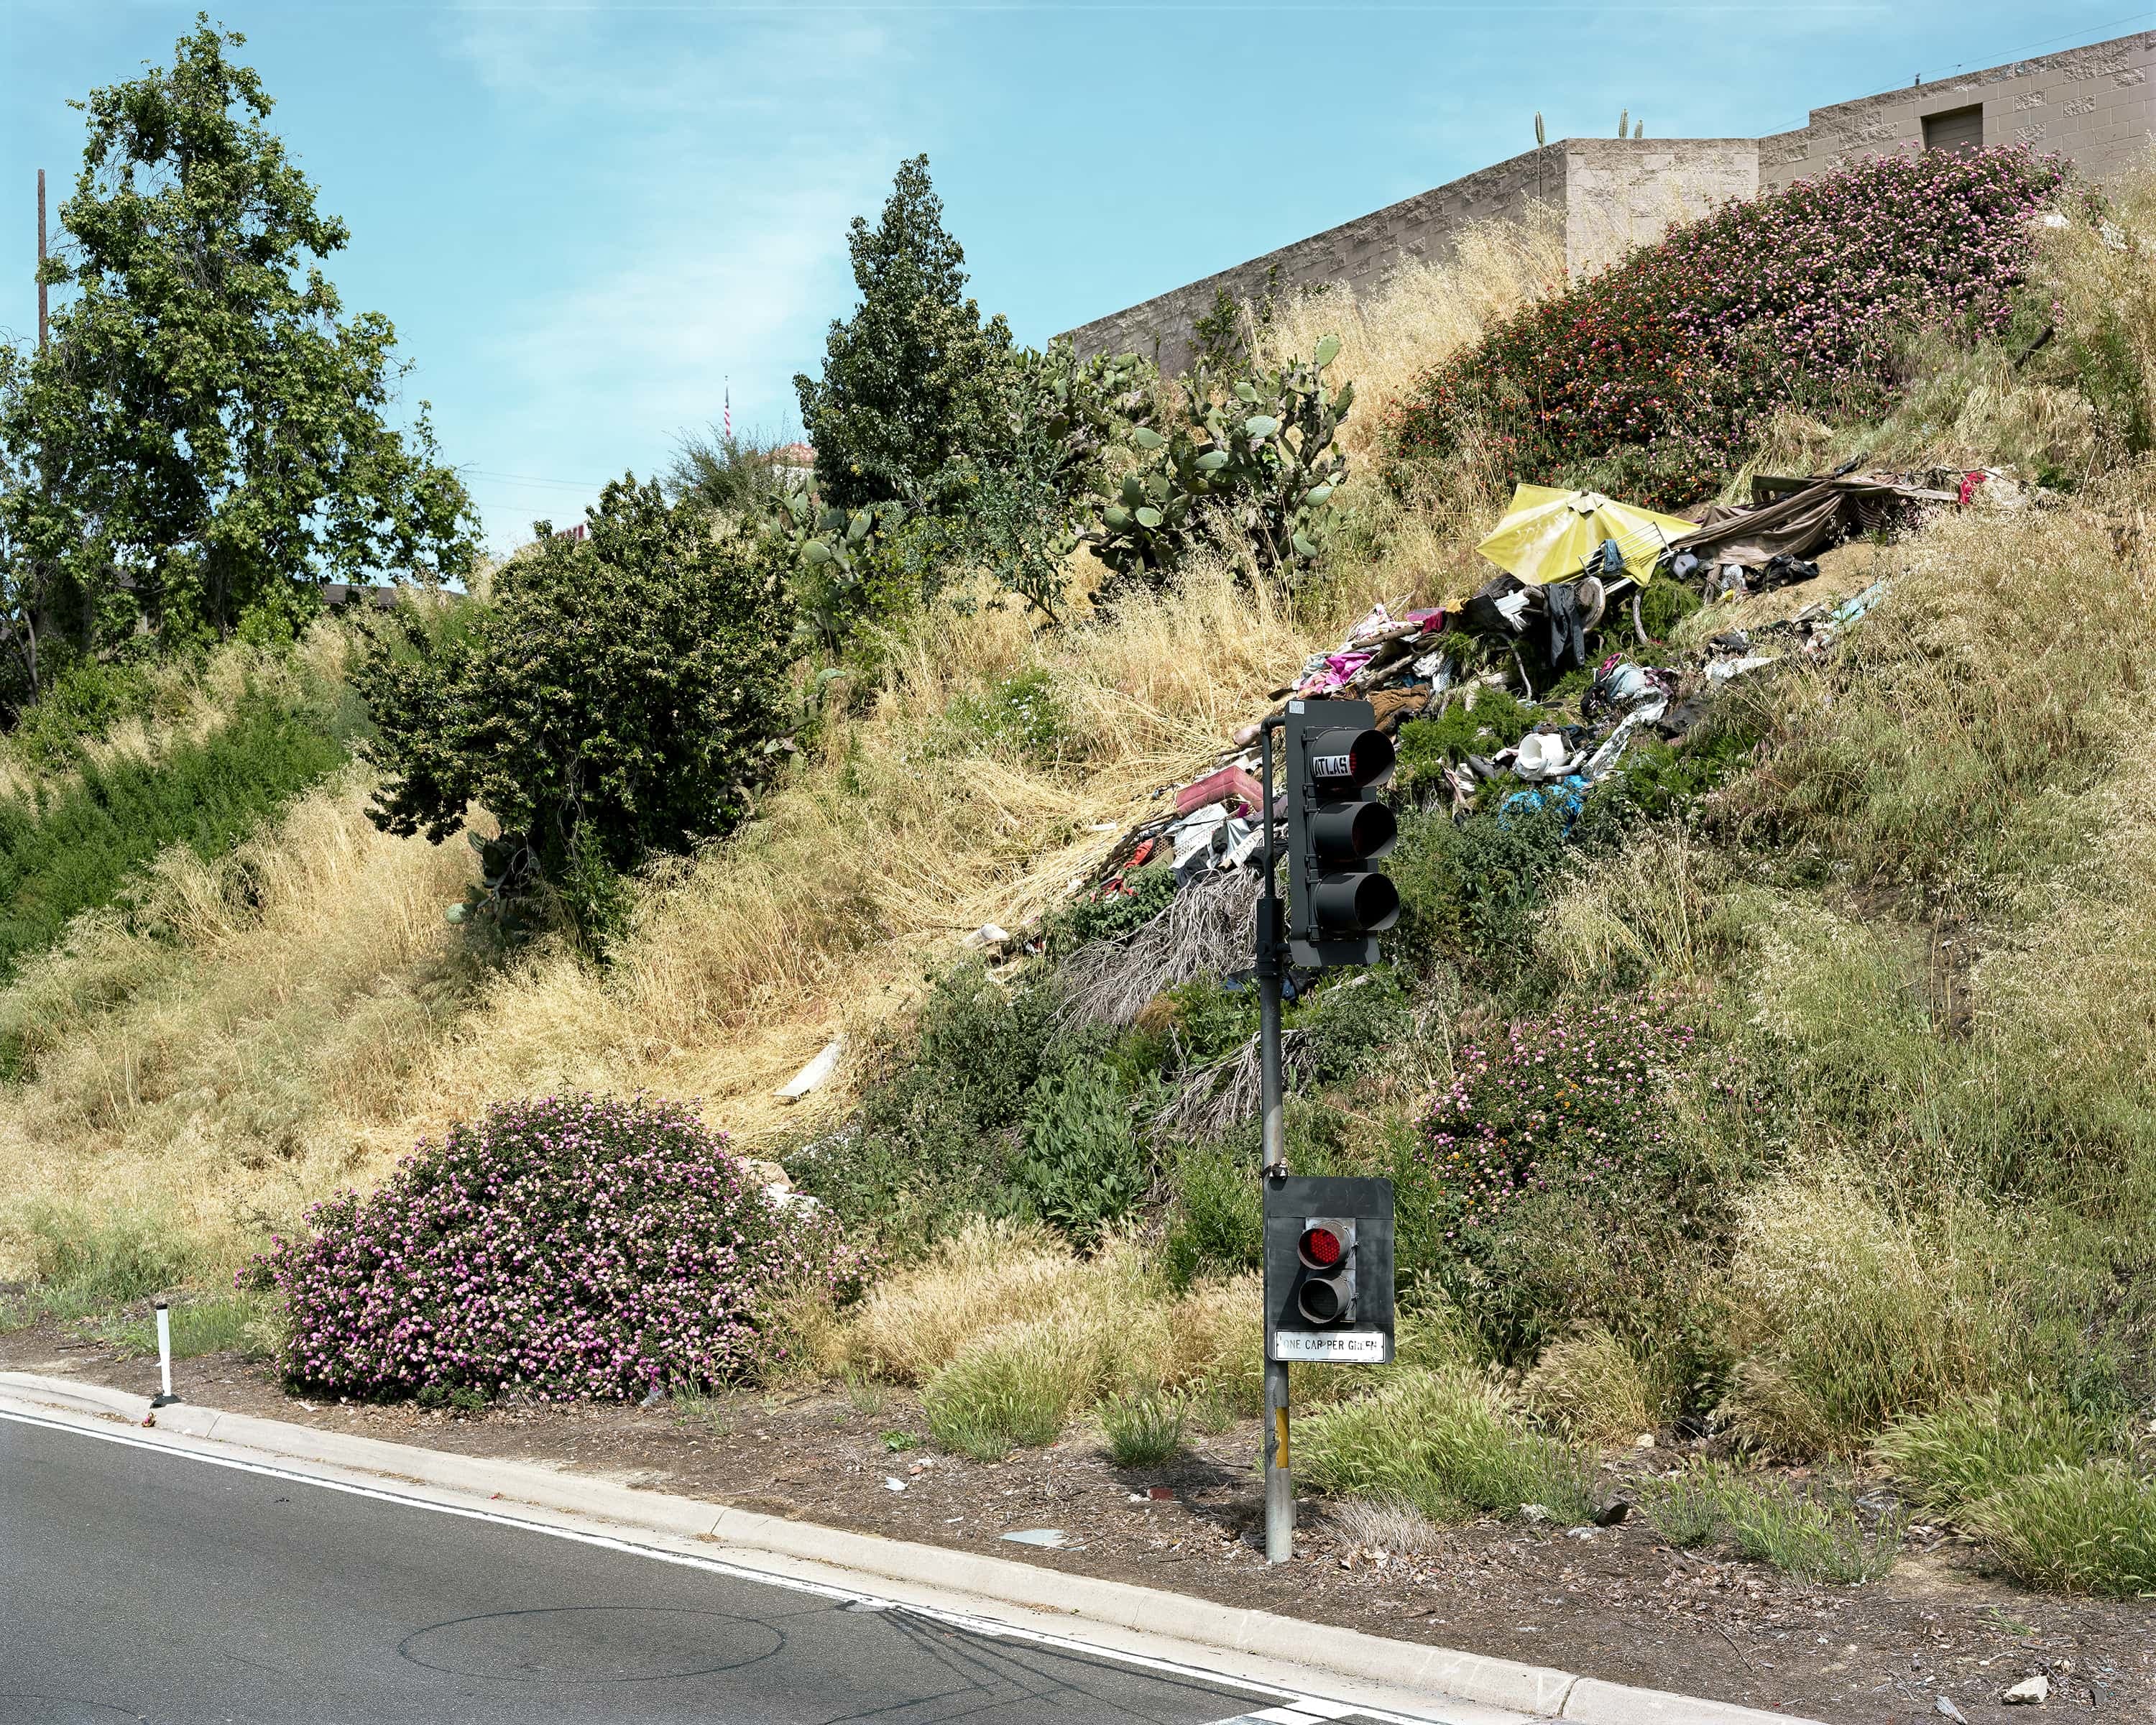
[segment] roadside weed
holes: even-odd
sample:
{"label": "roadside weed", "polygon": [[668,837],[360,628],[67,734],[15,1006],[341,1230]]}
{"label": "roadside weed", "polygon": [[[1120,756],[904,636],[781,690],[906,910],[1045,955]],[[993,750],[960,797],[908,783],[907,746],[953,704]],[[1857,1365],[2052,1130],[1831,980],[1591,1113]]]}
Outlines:
{"label": "roadside weed", "polygon": [[1110,1458],[1120,1467],[1155,1466],[1174,1458],[1184,1447],[1188,1402],[1183,1395],[1165,1391],[1155,1393],[1137,1392],[1111,1396],[1101,1404],[1100,1414]]}
{"label": "roadside weed", "polygon": [[2112,1458],[2076,1465],[2060,1463],[2010,1483],[1974,1507],[1966,1518],[2014,1578],[2037,1587],[2114,1597],[2156,1594],[2156,1481],[2138,1475],[2124,1462]]}

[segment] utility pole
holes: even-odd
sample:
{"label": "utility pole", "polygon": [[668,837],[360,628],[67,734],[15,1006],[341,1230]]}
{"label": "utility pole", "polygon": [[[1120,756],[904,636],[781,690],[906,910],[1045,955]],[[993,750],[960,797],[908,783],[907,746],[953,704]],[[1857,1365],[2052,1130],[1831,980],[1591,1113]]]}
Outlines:
{"label": "utility pole", "polygon": [[48,292],[44,271],[47,256],[46,199],[45,172],[41,168],[37,172],[38,258],[38,275],[37,288],[38,349],[41,353],[46,349],[49,340]]}
{"label": "utility pole", "polygon": [[[1268,716],[1260,727],[1263,886],[1257,908],[1255,963],[1260,990],[1261,1074],[1262,1179],[1270,1185],[1284,1180],[1287,1173],[1284,1132],[1281,1039],[1282,988],[1286,946],[1276,879],[1273,733],[1285,722],[1282,716]],[[1264,1407],[1263,1460],[1266,1558],[1269,1564],[1282,1564],[1291,1559],[1295,1516],[1289,1447],[1289,1368],[1267,1347],[1263,1364]]]}

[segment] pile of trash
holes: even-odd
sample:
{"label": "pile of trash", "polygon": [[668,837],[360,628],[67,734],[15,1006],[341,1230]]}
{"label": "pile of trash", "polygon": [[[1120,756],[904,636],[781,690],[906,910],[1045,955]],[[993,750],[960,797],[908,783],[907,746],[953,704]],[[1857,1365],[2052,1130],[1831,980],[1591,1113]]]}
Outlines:
{"label": "pile of trash", "polygon": [[[1650,638],[1640,603],[1654,582],[1679,583],[1708,606],[1818,578],[1820,554],[1850,540],[1910,530],[1938,509],[1969,506],[1983,487],[1985,505],[2016,509],[2028,499],[2012,476],[1995,470],[1918,476],[1851,464],[1825,475],[1754,479],[1748,506],[1708,505],[1691,519],[1635,508],[1598,494],[1522,485],[1480,550],[1501,572],[1455,609],[1381,603],[1350,629],[1336,650],[1313,655],[1275,702],[1348,697],[1370,701],[1383,732],[1502,691],[1511,711],[1532,713],[1524,732],[1483,753],[1466,751],[1428,771],[1413,789],[1425,806],[1449,805],[1456,819],[1494,800],[1499,820],[1556,805],[1576,817],[1593,787],[1618,770],[1642,737],[1679,747],[1730,681],[1784,661],[1817,661],[1885,595],[1884,578],[1852,596],[1818,600],[1768,625],[1724,630],[1682,655]],[[1255,868],[1264,837],[1258,721],[1240,728],[1213,768],[1188,784],[1155,791],[1156,809],[1125,832],[1097,869],[1068,883],[1066,900],[1132,895],[1139,870],[1165,865],[1178,895],[1214,877]]]}

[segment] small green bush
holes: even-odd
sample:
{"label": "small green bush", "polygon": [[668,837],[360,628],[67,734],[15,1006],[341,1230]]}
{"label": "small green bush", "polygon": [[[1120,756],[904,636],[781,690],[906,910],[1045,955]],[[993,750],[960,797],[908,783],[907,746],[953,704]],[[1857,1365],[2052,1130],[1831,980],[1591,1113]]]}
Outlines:
{"label": "small green bush", "polygon": [[1171,1391],[1153,1393],[1135,1392],[1112,1396],[1102,1404],[1100,1413],[1110,1458],[1120,1467],[1157,1466],[1172,1460],[1183,1450],[1189,1409],[1187,1399]]}
{"label": "small green bush", "polygon": [[2013,1481],[1979,1503],[1969,1516],[1969,1524],[2014,1577],[2035,1586],[2112,1597],[2156,1594],[2156,1483],[2118,1459],[2061,1464]]}
{"label": "small green bush", "polygon": [[1727,1464],[1711,1461],[1683,1468],[1671,1476],[1642,1481],[1639,1487],[1640,1506],[1656,1530],[1675,1547],[1691,1550],[1709,1544],[1717,1537],[1722,1524],[1724,1503],[1733,1483],[1733,1475]]}
{"label": "small green bush", "polygon": [[966,1348],[932,1378],[923,1391],[923,1408],[931,1438],[942,1448],[982,1461],[998,1461],[1015,1448],[1038,1448],[1053,1442],[1060,1435],[1081,1384],[1069,1350],[1050,1324],[1035,1323],[993,1332]]}
{"label": "small green bush", "polygon": [[63,769],[73,761],[83,740],[103,738],[117,721],[146,711],[150,703],[151,686],[140,664],[81,657],[65,664],[55,675],[49,670],[38,699],[24,709],[8,741],[15,752],[33,768],[49,772]]}
{"label": "small green bush", "polygon": [[1414,795],[1435,782],[1440,768],[1455,765],[1468,753],[1488,757],[1516,743],[1548,713],[1529,709],[1502,689],[1481,688],[1471,709],[1463,700],[1453,701],[1435,717],[1409,720],[1399,728],[1394,783],[1402,792]]}
{"label": "small green bush", "polygon": [[1047,940],[1051,953],[1060,957],[1091,941],[1115,939],[1145,926],[1166,909],[1175,893],[1173,865],[1166,860],[1152,861],[1125,875],[1120,888],[1077,900],[1050,918]]}
{"label": "small green bush", "polygon": [[990,1212],[1000,1203],[1010,1135],[1020,1122],[1055,1034],[1053,996],[1044,988],[1022,988],[1007,996],[978,963],[958,966],[938,978],[910,1031],[895,1035],[870,1061],[859,1118],[848,1130],[787,1154],[784,1164],[798,1187],[830,1205],[847,1224],[877,1229],[887,1238],[925,1240],[944,1231],[963,1215]]}
{"label": "small green bush", "polygon": [[952,702],[944,716],[944,737],[951,752],[971,752],[1005,755],[1040,768],[1061,764],[1074,745],[1069,719],[1046,670],[1036,668],[999,681],[984,694],[961,696]]}
{"label": "small green bush", "polygon": [[2056,1466],[2077,1467],[2092,1462],[2114,1447],[2116,1425],[2073,1410],[2056,1400],[2025,1394],[1991,1394],[1967,1398],[1902,1420],[1878,1440],[1877,1452],[1924,1509],[1938,1514],[1956,1514],[2021,1479]]}
{"label": "small green bush", "polygon": [[1527,1504],[1541,1505],[1557,1522],[1580,1525],[1594,1517],[1592,1466],[1580,1451],[1517,1428],[1502,1414],[1487,1388],[1459,1368],[1423,1369],[1401,1368],[1378,1390],[1360,1399],[1322,1409],[1305,1419],[1297,1435],[1297,1466],[1312,1485],[1331,1494],[1407,1502],[1434,1521],[1458,1521],[1476,1512],[1514,1514]]}
{"label": "small green bush", "polygon": [[1263,1240],[1261,1194],[1255,1147],[1235,1138],[1219,1142],[1177,1145],[1170,1154],[1167,1182],[1173,1199],[1160,1257],[1171,1285],[1182,1290],[1203,1274],[1226,1276],[1260,1266]]}
{"label": "small green bush", "polygon": [[1403,812],[1399,845],[1386,865],[1401,898],[1401,917],[1383,947],[1389,958],[1425,972],[1449,961],[1489,983],[1508,983],[1532,967],[1537,920],[1551,891],[1561,878],[1571,856],[1563,812],[1553,804],[1543,810],[1502,817],[1495,811],[1480,810],[1456,825],[1446,811]]}
{"label": "small green bush", "polygon": [[1853,1501],[1840,1496],[1805,1497],[1785,1482],[1756,1484],[1733,1481],[1722,1495],[1722,1509],[1732,1541],[1744,1557],[1765,1562],[1804,1581],[1854,1584],[1883,1579],[1895,1566],[1906,1518],[1898,1512],[1889,1512],[1868,1532]]}
{"label": "small green bush", "polygon": [[1414,1010],[1397,972],[1389,967],[1365,972],[1323,989],[1296,1018],[1297,1024],[1312,1033],[1314,1077],[1320,1085],[1347,1082],[1398,1060],[1401,1046],[1414,1032]]}
{"label": "small green bush", "polygon": [[1640,595],[1640,624],[1652,640],[1665,641],[1679,622],[1702,608],[1701,596],[1681,582],[1670,578],[1650,582]]}
{"label": "small green bush", "polygon": [[1131,1213],[1144,1198],[1151,1178],[1135,1116],[1134,1099],[1125,1091],[1113,1070],[1080,1056],[1038,1080],[1025,1102],[1019,1152],[1010,1164],[1009,1183],[1023,1208],[1082,1245],[1096,1241],[1104,1228]]}

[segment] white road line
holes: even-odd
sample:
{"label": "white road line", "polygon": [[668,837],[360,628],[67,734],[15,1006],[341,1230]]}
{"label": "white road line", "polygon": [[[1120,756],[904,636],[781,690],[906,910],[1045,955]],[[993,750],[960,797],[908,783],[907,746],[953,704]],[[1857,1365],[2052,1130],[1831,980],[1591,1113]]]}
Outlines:
{"label": "white road line", "polygon": [[900,1610],[987,1637],[1019,1641],[1142,1669],[1156,1671],[1274,1701],[1278,1705],[1264,1712],[1241,1715],[1221,1725],[1265,1720],[1270,1725],[1316,1725],[1322,1720],[1371,1720],[1381,1725],[1428,1725],[1409,1716],[1359,1710],[1229,1676],[1198,1666],[1110,1649],[1083,1640],[963,1613],[895,1601],[876,1594],[638,1543],[634,1541],[407,1494],[136,1436],[126,1430],[109,1430],[1,1408],[2,1419],[288,1481],[521,1530],[834,1600]]}

